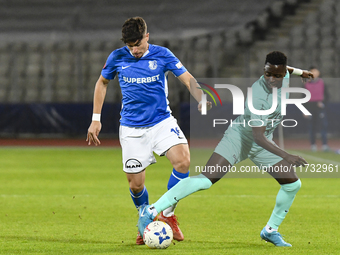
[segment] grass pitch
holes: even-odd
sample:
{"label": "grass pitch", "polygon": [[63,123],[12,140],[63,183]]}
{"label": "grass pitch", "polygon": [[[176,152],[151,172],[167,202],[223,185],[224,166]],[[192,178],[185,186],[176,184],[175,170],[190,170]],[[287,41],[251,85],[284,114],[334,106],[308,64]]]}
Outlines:
{"label": "grass pitch", "polygon": [[[266,223],[272,211],[279,186],[273,179],[265,178],[223,178],[210,189],[193,194],[180,202],[176,212],[185,236],[185,242],[175,242],[166,250],[151,250],[144,246],[135,245],[137,214],[130,197],[126,178],[122,170],[120,149],[94,148],[0,148],[0,254],[191,254],[339,254],[340,200],[340,179],[336,178],[321,179],[311,178],[302,179],[302,186],[286,218],[280,228],[280,232],[288,242],[292,243],[293,248],[280,248],[260,240],[260,231]],[[146,182],[151,202],[156,201],[166,190],[166,184],[172,168],[167,159],[157,157],[158,163],[148,168]],[[307,151],[301,151],[312,162],[314,156],[340,165],[339,155],[320,153],[314,154]]]}

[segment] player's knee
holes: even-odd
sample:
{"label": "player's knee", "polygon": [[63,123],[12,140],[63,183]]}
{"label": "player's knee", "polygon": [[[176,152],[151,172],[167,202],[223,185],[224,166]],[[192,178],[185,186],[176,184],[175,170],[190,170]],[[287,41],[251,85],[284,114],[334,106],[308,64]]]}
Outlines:
{"label": "player's knee", "polygon": [[211,180],[202,174],[195,176],[188,178],[182,181],[187,181],[189,186],[191,184],[189,183],[194,183],[194,184],[197,189],[198,192],[198,190],[202,190],[209,189],[212,185],[212,184]]}
{"label": "player's knee", "polygon": [[285,191],[290,192],[297,193],[301,187],[301,181],[299,178],[298,180],[292,183],[287,184],[283,185],[282,186]]}
{"label": "player's knee", "polygon": [[201,178],[202,187],[201,185],[202,189],[209,189],[212,185],[213,183],[206,177],[201,174],[200,176],[201,176],[200,180]]}
{"label": "player's knee", "polygon": [[139,187],[131,187],[130,185],[130,189],[133,194],[135,194],[140,193],[144,188],[144,184],[142,187],[138,186]]}
{"label": "player's knee", "polygon": [[302,184],[300,179],[298,179],[295,183],[296,187],[295,185],[295,191],[298,192],[301,187]]}
{"label": "player's knee", "polygon": [[138,182],[131,182],[133,181],[129,182],[129,186],[132,193],[136,194],[140,192],[144,189],[144,183]]}
{"label": "player's knee", "polygon": [[175,170],[181,173],[187,173],[189,169],[190,165],[190,158],[189,156],[187,157],[183,157],[178,163],[174,164],[174,168],[177,169]]}

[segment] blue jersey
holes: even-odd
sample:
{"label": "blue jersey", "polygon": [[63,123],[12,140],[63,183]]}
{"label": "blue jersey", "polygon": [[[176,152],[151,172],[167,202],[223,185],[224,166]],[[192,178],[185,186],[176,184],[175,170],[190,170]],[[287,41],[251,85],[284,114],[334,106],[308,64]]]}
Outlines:
{"label": "blue jersey", "polygon": [[149,48],[141,58],[135,58],[126,46],[116,50],[111,53],[101,73],[104,78],[112,81],[118,72],[118,78],[122,93],[121,125],[133,127],[149,127],[154,125],[171,116],[171,111],[168,105],[168,98],[167,74],[170,70],[176,77],[186,72],[185,68],[169,49],[159,46],[149,44]]}

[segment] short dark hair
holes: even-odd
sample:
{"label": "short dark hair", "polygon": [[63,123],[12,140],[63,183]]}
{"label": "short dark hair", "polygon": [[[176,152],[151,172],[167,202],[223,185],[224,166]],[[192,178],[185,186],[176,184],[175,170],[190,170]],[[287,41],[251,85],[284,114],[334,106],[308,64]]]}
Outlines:
{"label": "short dark hair", "polygon": [[308,70],[317,69],[318,71],[318,67],[314,65],[313,65],[311,66],[310,66]]}
{"label": "short dark hair", "polygon": [[147,30],[147,26],[145,20],[141,17],[134,17],[127,19],[124,23],[122,27],[122,36],[121,40],[125,43],[135,42],[138,41],[142,40]]}
{"label": "short dark hair", "polygon": [[265,62],[266,63],[264,64],[269,63],[273,65],[287,65],[287,58],[285,54],[281,52],[277,51],[274,51],[267,54]]}

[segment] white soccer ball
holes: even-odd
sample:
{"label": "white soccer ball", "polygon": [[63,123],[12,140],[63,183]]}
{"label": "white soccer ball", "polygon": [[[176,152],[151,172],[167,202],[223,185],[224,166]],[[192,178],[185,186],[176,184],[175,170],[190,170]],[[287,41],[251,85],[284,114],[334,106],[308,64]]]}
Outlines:
{"label": "white soccer ball", "polygon": [[153,249],[155,248],[160,249],[165,249],[169,247],[172,242],[173,238],[173,232],[171,228],[167,223],[160,221],[154,221],[149,224],[145,229],[143,235],[143,239],[145,243],[146,246]]}

